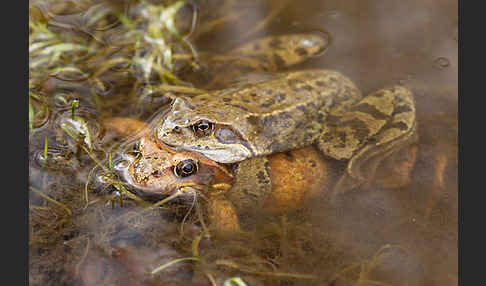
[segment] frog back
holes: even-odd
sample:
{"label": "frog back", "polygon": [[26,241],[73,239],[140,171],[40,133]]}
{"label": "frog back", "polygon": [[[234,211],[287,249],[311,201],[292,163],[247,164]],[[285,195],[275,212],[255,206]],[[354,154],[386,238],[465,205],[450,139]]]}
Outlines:
{"label": "frog back", "polygon": [[[261,156],[305,146],[312,144],[322,131],[322,125],[331,109],[344,108],[360,99],[360,92],[348,78],[338,72],[327,70],[308,70],[275,74],[271,79],[260,82],[242,85],[193,97],[180,98],[175,101],[161,129],[168,144],[181,146],[185,149],[199,152],[218,162],[229,163],[245,159],[240,157],[228,159],[218,154],[238,153],[241,149],[245,149],[246,158]],[[214,124],[215,128],[213,135],[203,138],[185,138],[183,144],[179,144],[176,134],[171,137],[171,130],[175,127],[189,129],[202,119]],[[226,136],[217,136],[222,134]]]}
{"label": "frog back", "polygon": [[226,111],[225,123],[233,127],[241,137],[244,142],[252,149],[254,156],[266,155],[311,145],[322,132],[322,126],[328,115],[332,110],[346,109],[361,98],[360,92],[348,78],[338,72],[327,70],[308,70],[280,74],[273,80],[252,85],[227,95],[223,95],[221,99],[213,109],[219,108]]}

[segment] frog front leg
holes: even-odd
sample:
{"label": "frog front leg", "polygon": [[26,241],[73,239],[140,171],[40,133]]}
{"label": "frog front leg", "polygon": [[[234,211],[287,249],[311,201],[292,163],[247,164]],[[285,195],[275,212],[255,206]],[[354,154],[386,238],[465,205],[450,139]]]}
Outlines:
{"label": "frog front leg", "polygon": [[[339,160],[348,160],[347,168],[345,173],[335,186],[335,192],[339,193],[359,186],[366,181],[372,181],[375,175],[375,171],[382,161],[396,152],[405,148],[418,140],[414,99],[411,91],[403,86],[396,86],[379,90],[370,94],[348,109],[335,114],[331,111],[323,127],[323,133],[318,142],[319,149],[327,156]],[[410,160],[415,161],[415,154],[408,154]],[[410,176],[398,171],[399,176]],[[416,150],[411,149],[404,152],[414,153]]]}
{"label": "frog front leg", "polygon": [[240,162],[235,171],[235,181],[233,187],[225,194],[233,203],[243,217],[254,217],[259,214],[280,214],[293,211],[300,208],[308,201],[317,197],[322,193],[328,191],[331,180],[329,161],[325,160],[320,152],[313,147],[313,145],[285,152],[278,153],[265,157],[257,157]]}
{"label": "frog front leg", "polygon": [[209,202],[207,209],[207,213],[210,227],[216,234],[221,235],[232,235],[241,231],[240,223],[238,217],[237,212],[233,204],[222,195],[216,195],[210,197]]}

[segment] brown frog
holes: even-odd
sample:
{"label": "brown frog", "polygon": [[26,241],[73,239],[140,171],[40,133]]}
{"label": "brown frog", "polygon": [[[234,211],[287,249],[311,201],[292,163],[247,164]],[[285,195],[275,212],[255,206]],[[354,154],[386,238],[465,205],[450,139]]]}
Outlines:
{"label": "brown frog", "polygon": [[[325,70],[304,70],[300,71],[266,73],[247,82],[237,84],[221,90],[217,90],[193,96],[175,96],[169,110],[162,123],[156,126],[155,135],[160,141],[176,149],[197,152],[217,162],[224,163],[231,163],[291,150],[315,144],[326,157],[347,162],[347,171],[338,185],[338,189],[346,190],[361,184],[374,177],[374,172],[383,159],[397,151],[412,145],[417,141],[417,130],[414,99],[410,90],[402,86],[395,86],[379,90],[363,97],[358,89],[350,79],[337,71]],[[290,35],[266,39],[260,44],[259,40],[249,43],[241,50],[231,51],[229,57],[235,57],[245,51],[251,55],[246,58],[259,60],[267,64],[260,68],[267,71],[303,61],[321,50],[322,41],[305,39],[298,41],[299,35]],[[265,47],[270,48],[253,58],[249,47]],[[301,46],[294,46],[297,41]],[[412,146],[410,152],[414,152]]]}
{"label": "brown frog", "polygon": [[[325,184],[329,183],[329,164],[312,145],[317,140],[322,151],[334,159],[348,160],[348,173],[363,175],[358,163],[370,162],[373,171],[385,157],[393,158],[394,168],[390,168],[391,177],[377,178],[374,182],[389,187],[399,187],[407,183],[415,158],[416,148],[406,145],[415,138],[415,128],[413,99],[406,88],[400,87],[380,91],[363,99],[351,81],[337,72],[318,70],[275,74],[264,74],[262,79],[253,79],[250,83],[238,84],[226,90],[189,97],[176,97],[167,116],[156,116],[149,126],[130,119],[110,119],[106,126],[123,134],[132,134],[136,131],[144,130],[139,145],[139,155],[126,171],[125,178],[139,188],[153,194],[171,194],[182,188],[195,188],[200,194],[211,195],[210,218],[230,218],[228,225],[232,226],[237,213],[251,212],[263,208],[267,211],[283,211],[296,208],[306,199],[326,189]],[[249,59],[267,59],[267,71],[299,62],[322,51],[325,41],[293,35],[256,40],[233,52],[232,57],[242,57],[243,52],[259,51]],[[168,127],[172,115],[178,120],[190,120],[195,112],[207,113],[225,121],[214,122],[205,117],[189,127],[175,127],[170,130],[184,139],[184,135],[197,139],[196,152],[188,152],[179,147],[176,153],[160,137],[162,127]],[[342,176],[337,185],[348,187],[353,178]],[[189,164],[186,178],[182,176],[184,163]],[[354,153],[364,160],[349,160]],[[241,128],[235,136],[233,123]],[[214,142],[221,144],[221,148],[210,148]],[[321,141],[323,130],[328,130],[327,137]],[[230,170],[224,163],[235,163]],[[238,151],[224,148],[233,145]],[[409,129],[399,132],[403,124]],[[302,117],[302,123],[295,120],[298,116]],[[247,134],[251,140],[241,140]],[[283,85],[288,93],[281,93]],[[371,138],[365,137],[371,134],[376,134]],[[222,160],[215,160],[211,154]],[[192,102],[199,102],[192,107]]]}

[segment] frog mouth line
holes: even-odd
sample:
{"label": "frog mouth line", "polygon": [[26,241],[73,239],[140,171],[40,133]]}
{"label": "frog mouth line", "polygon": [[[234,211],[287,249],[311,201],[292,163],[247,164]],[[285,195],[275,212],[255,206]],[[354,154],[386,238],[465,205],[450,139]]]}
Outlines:
{"label": "frog mouth line", "polygon": [[[172,145],[164,142],[160,142],[163,146],[171,149],[176,152],[189,151],[191,151],[199,153],[204,155],[204,151],[208,151],[208,149],[203,149],[203,147],[188,146],[188,148],[187,148],[180,146]],[[210,151],[219,150],[223,150],[226,148],[222,147],[214,147],[210,149],[212,150]]]}
{"label": "frog mouth line", "polygon": [[[185,186],[175,189],[177,190],[173,192],[162,193],[156,192],[151,192],[147,190],[143,190],[143,188],[138,189],[139,194],[143,196],[145,200],[153,201],[156,203],[151,207],[159,207],[166,204],[175,201],[173,200],[182,201],[186,201],[190,198],[194,198],[202,196],[202,197],[207,199],[203,193],[198,189],[193,186]],[[186,190],[181,190],[183,188]]]}
{"label": "frog mouth line", "polygon": [[193,197],[191,196],[195,194],[199,196],[202,195],[203,197],[204,190],[204,186],[195,185],[174,187],[169,186],[167,187],[148,187],[140,185],[136,183],[132,182],[132,186],[134,189],[134,193],[135,193],[145,199],[154,200],[158,200],[162,199],[163,200],[173,196],[173,199],[178,198]]}
{"label": "frog mouth line", "polygon": [[180,151],[178,150],[177,150],[177,146],[172,145],[165,142],[161,140],[155,140],[157,145],[159,145],[164,148],[168,148],[173,150],[175,151]]}

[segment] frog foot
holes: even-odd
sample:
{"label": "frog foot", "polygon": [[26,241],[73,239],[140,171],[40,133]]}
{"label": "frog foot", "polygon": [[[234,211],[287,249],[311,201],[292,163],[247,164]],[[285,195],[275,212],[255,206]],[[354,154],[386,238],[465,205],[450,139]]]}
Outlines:
{"label": "frog foot", "polygon": [[387,153],[385,157],[381,156],[371,161],[367,164],[368,178],[367,180],[357,179],[345,172],[339,179],[333,188],[331,194],[331,200],[336,200],[338,196],[351,190],[360,187],[368,189],[372,186],[378,186],[387,189],[397,189],[407,186],[411,181],[412,172],[416,161],[418,149],[418,144],[411,144],[393,152]]}

